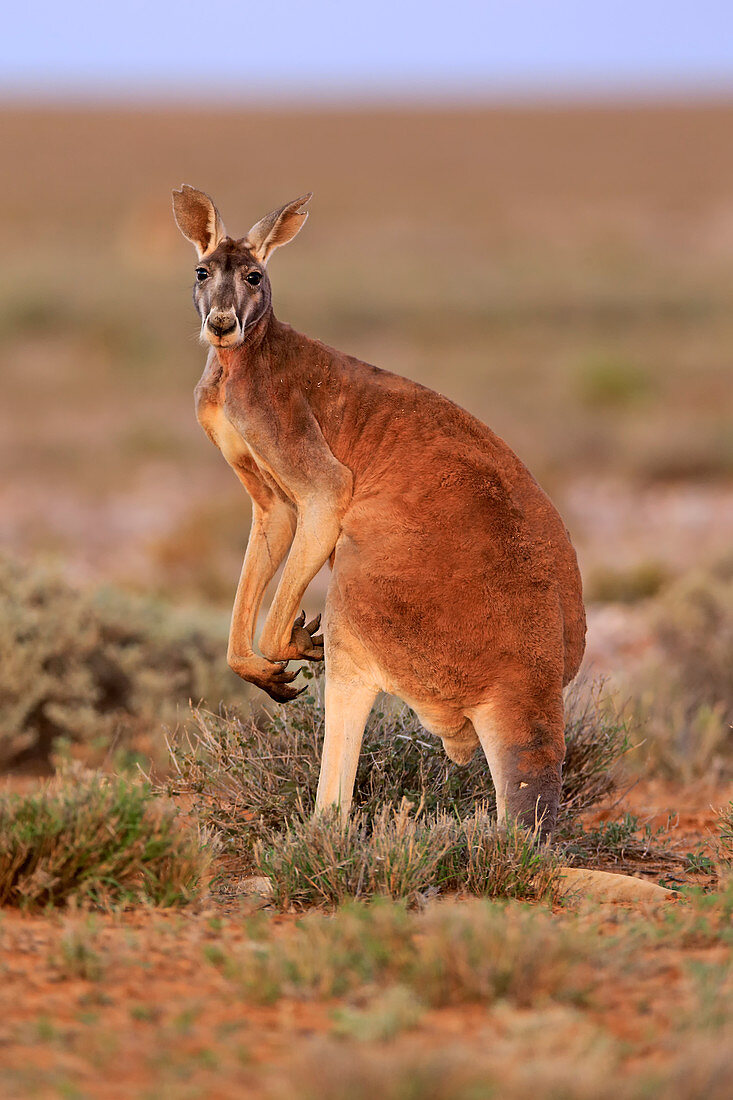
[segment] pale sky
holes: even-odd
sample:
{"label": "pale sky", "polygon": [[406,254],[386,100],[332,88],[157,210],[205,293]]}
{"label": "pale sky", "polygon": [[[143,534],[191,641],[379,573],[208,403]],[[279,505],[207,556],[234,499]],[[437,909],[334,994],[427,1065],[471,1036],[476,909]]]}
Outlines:
{"label": "pale sky", "polygon": [[6,7],[0,25],[0,92],[47,96],[104,94],[149,97],[162,93],[192,100],[228,96],[235,99],[371,97],[555,93],[655,90],[690,92],[733,88],[733,2],[729,0],[515,0],[480,2],[476,0],[370,0],[361,4],[328,0],[219,0],[215,3],[161,0],[93,4],[79,0],[41,0],[26,5],[16,2]]}

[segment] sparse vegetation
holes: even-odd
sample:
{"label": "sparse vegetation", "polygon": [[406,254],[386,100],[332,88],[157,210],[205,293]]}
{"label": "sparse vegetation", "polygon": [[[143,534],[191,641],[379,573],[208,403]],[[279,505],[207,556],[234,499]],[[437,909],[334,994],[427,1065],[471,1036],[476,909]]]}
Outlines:
{"label": "sparse vegetation", "polygon": [[354,902],[342,908],[329,921],[316,912],[305,916],[291,935],[283,936],[265,933],[238,953],[226,957],[227,972],[248,998],[268,1002],[286,998],[328,998],[364,994],[393,985],[407,989],[418,1004],[433,1007],[479,1002],[488,1004],[502,998],[523,1007],[548,999],[576,1003],[586,990],[589,977],[588,965],[602,966],[603,951],[597,940],[571,921],[564,924],[547,911],[475,900],[470,902],[434,904],[415,916],[401,906],[383,901],[366,906]]}
{"label": "sparse vegetation", "polygon": [[111,753],[137,754],[146,761],[163,759],[162,723],[176,723],[181,708],[205,699],[217,705],[224,695],[231,700],[246,698],[244,687],[227,668],[225,659],[227,620],[207,611],[176,611],[166,605],[106,587],[90,591],[75,589],[55,570],[0,557],[0,766],[8,768],[28,761],[45,766],[63,742],[90,764],[98,763]]}
{"label": "sparse vegetation", "polygon": [[79,978],[89,981],[100,981],[105,973],[105,963],[98,946],[98,926],[93,920],[81,921],[73,918],[67,925],[59,941],[57,949],[50,954],[49,962],[54,972],[61,979]]}
{"label": "sparse vegetation", "polygon": [[394,984],[370,999],[365,1007],[344,1006],[334,1013],[334,1034],[346,1038],[353,1038],[360,1042],[375,1042],[390,1040],[407,1030],[415,1028],[421,1021],[424,1015],[424,1009],[422,1004],[407,987]]}
{"label": "sparse vegetation", "polygon": [[102,906],[130,904],[169,905],[182,904],[195,896],[208,868],[208,856],[202,849],[194,832],[180,828],[174,806],[152,793],[146,784],[108,778],[78,769],[59,775],[29,795],[0,795],[0,904],[32,909],[61,905],[71,900]]}
{"label": "sparse vegetation", "polygon": [[[532,908],[516,902],[433,900],[416,912],[388,900],[347,904],[331,916],[314,910],[297,920],[190,907],[177,913],[95,914],[93,927],[77,914],[63,920],[2,920],[6,993],[20,1005],[4,1019],[4,1077],[10,1096],[57,1091],[60,1078],[68,1082],[68,1094],[104,1092],[113,1071],[121,1093],[156,1092],[173,1096],[255,1093],[274,1100],[294,1095],[340,1098],[344,1095],[401,1097],[517,1097],[643,1100],[651,1095],[671,1100],[725,1096],[731,997],[730,933],[733,894],[691,894],[688,904],[645,912]],[[28,1061],[28,1044],[41,1044],[44,1057]]]}
{"label": "sparse vegetation", "polygon": [[[648,872],[662,873],[685,866],[690,869],[690,855],[672,848],[669,842],[667,829],[662,825],[656,828],[641,822],[637,815],[624,813],[619,819],[603,822],[590,827],[585,826],[579,821],[568,821],[563,831],[562,844],[562,858],[571,866],[591,866],[603,869],[625,872],[643,869]],[[706,869],[704,863],[699,869]]]}

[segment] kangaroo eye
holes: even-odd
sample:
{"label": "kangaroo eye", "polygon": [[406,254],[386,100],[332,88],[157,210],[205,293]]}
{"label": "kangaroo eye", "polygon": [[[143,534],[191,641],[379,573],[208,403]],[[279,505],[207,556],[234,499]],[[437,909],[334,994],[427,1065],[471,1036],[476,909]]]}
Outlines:
{"label": "kangaroo eye", "polygon": [[209,273],[207,269],[200,267],[196,269],[196,277],[198,282],[203,282],[209,277]]}
{"label": "kangaroo eye", "polygon": [[261,283],[262,279],[262,274],[258,271],[252,271],[246,276],[246,280],[250,286],[257,286]]}

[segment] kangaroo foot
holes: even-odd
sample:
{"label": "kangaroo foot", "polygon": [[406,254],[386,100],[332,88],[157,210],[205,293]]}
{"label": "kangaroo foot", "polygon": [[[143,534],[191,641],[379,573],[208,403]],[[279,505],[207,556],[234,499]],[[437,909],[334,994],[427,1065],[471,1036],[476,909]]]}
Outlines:
{"label": "kangaroo foot", "polygon": [[239,659],[235,658],[230,661],[230,667],[243,679],[264,691],[274,700],[278,702],[289,702],[305,691],[305,687],[298,689],[289,686],[302,669],[287,671],[287,661],[272,662],[260,657],[253,656]]}

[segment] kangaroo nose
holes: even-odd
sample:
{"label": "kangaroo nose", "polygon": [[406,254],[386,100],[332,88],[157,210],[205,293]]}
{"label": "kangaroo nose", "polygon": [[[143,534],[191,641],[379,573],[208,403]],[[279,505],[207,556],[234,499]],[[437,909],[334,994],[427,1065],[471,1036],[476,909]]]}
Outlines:
{"label": "kangaroo nose", "polygon": [[218,336],[223,336],[233,331],[237,326],[237,321],[235,316],[231,313],[212,313],[207,320],[208,327]]}

